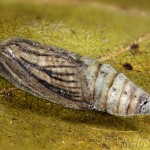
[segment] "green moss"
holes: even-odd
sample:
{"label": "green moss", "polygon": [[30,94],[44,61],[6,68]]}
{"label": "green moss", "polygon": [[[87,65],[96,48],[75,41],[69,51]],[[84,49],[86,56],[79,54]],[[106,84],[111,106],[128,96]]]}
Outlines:
{"label": "green moss", "polygon": [[[34,97],[26,93],[14,88],[14,86],[1,78],[0,83],[1,94],[0,95],[0,149],[66,149],[110,149],[141,149],[139,148],[146,149],[150,146],[150,126],[150,116],[141,116],[126,118],[112,116],[108,114],[94,111],[84,111],[72,110]],[[120,47],[132,41],[139,36],[150,31],[150,20],[148,16],[143,16],[121,11],[117,12],[106,9],[93,8],[89,3],[84,6],[79,4],[74,5],[70,4],[66,5],[42,4],[8,3],[3,2],[0,6],[0,41],[12,37],[22,37],[32,39],[46,44],[58,46],[92,58],[102,57],[116,50]],[[124,53],[113,59],[107,62],[111,64],[119,71],[124,72],[129,78],[149,92],[150,92],[149,72],[150,68],[149,61],[149,55],[150,41],[147,40],[140,45],[140,53],[134,56],[129,52]],[[132,65],[134,70],[130,71],[123,68],[122,64],[126,61]],[[9,92],[9,87],[13,88],[13,90]]]}

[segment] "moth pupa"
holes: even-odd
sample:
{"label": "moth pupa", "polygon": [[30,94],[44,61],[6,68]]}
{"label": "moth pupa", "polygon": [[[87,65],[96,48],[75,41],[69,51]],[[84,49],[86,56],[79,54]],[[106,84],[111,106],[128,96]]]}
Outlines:
{"label": "moth pupa", "polygon": [[83,110],[90,109],[90,110],[94,109],[100,111],[107,112],[111,114],[121,116],[125,116],[143,114],[150,114],[150,95],[138,87],[133,83],[122,73],[118,73],[111,65],[107,64],[100,64],[95,60],[85,57],[73,53],[58,47],[43,45],[37,42],[26,39],[17,38],[15,39],[10,39],[5,41],[0,44],[0,75],[18,87],[36,96],[56,103],[61,104],[66,107]]}

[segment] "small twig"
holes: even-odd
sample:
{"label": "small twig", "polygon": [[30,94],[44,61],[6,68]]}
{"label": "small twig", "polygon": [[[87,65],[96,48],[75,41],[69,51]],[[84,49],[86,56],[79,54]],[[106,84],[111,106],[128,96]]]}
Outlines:
{"label": "small twig", "polygon": [[134,41],[131,43],[127,45],[122,47],[116,51],[111,53],[112,54],[108,54],[108,55],[97,59],[99,63],[100,62],[101,62],[109,60],[117,56],[118,56],[118,55],[130,50],[132,45],[135,44],[139,44],[149,38],[150,38],[150,33],[146,33],[148,34],[145,34],[139,37]]}

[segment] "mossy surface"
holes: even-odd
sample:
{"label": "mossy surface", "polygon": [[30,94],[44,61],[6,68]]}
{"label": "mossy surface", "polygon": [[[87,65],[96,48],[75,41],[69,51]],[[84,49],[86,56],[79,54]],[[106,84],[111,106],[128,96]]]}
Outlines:
{"label": "mossy surface", "polygon": [[[0,80],[0,149],[22,149],[47,150],[51,149],[68,150],[73,149],[77,150],[82,149],[88,150],[92,149],[96,150],[105,149],[143,149],[147,150],[150,146],[150,116],[122,117],[117,117],[104,113],[93,111],[82,111],[69,109],[35,97],[14,87],[14,86],[1,77]],[[96,59],[96,58],[105,56],[117,50],[122,46],[134,41],[135,38],[146,33],[150,32],[150,16],[142,16],[138,14],[119,10],[115,11],[105,8],[93,7],[89,2],[84,5],[84,1],[80,6],[80,2],[74,3],[57,4],[51,3],[39,3],[17,2],[8,1],[0,3],[0,41],[13,37],[21,37],[35,40],[45,44],[58,46],[76,53]],[[115,67],[118,71],[123,72],[134,82],[145,90],[150,93],[150,39],[148,39],[141,43],[136,53],[129,51],[121,54],[112,59],[105,62],[110,64]],[[123,63],[130,63],[134,70],[128,70],[123,67]],[[140,6],[140,3],[135,5]]]}

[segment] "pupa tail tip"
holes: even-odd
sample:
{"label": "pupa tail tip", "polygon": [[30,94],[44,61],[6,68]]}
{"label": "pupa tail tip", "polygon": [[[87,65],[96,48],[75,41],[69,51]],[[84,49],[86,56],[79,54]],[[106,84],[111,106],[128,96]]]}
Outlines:
{"label": "pupa tail tip", "polygon": [[143,104],[140,109],[140,112],[138,112],[142,115],[150,115],[150,95],[145,102]]}

